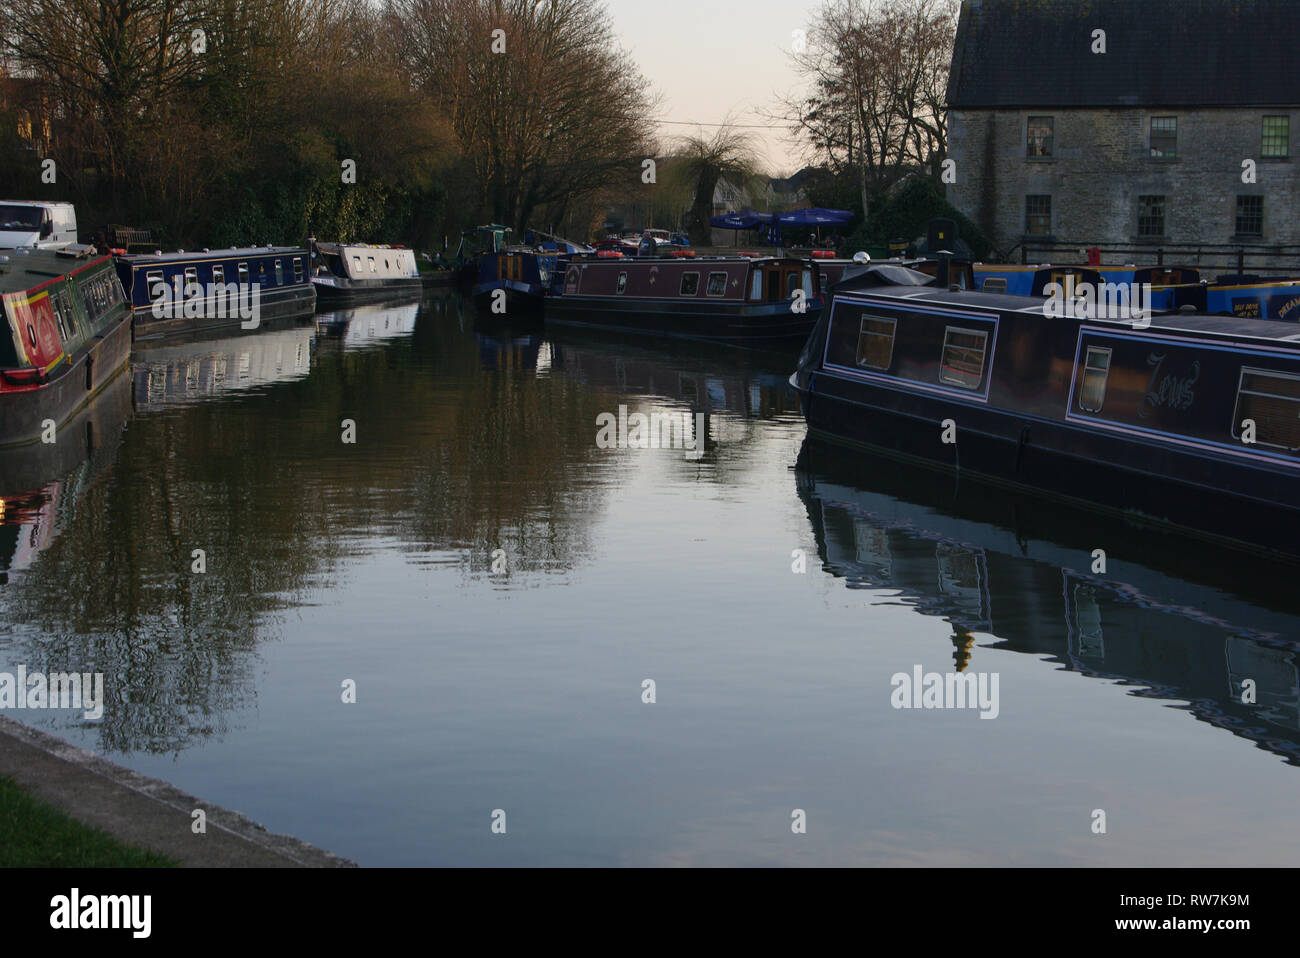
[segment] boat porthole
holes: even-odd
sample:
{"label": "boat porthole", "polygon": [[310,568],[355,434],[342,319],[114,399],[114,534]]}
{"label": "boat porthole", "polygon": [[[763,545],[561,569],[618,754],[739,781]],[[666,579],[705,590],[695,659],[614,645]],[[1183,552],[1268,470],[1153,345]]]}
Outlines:
{"label": "boat porthole", "polygon": [[29,322],[27,325],[27,329],[30,342],[33,348],[36,348],[37,344],[35,331],[33,325]]}

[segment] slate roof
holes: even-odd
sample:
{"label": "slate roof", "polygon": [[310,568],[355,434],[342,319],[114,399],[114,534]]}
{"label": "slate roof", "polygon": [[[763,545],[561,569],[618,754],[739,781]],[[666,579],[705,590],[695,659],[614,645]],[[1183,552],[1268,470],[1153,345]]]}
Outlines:
{"label": "slate roof", "polygon": [[[1295,0],[964,0],[946,99],[951,108],[1223,107],[1300,105],[1300,72],[1297,68],[1296,41],[1300,34],[1300,3]],[[1091,53],[1095,29],[1106,31],[1106,54]]]}

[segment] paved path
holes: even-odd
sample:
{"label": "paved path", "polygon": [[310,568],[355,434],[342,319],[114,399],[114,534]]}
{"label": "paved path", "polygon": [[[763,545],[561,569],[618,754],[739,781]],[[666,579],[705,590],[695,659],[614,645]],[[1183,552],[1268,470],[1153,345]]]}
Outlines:
{"label": "paved path", "polygon": [[[0,774],[10,777],[34,797],[60,809],[82,823],[98,827],[123,842],[150,849],[192,867],[344,867],[356,864],[291,837],[273,834],[237,812],[211,805],[162,781],[146,777],[52,735],[0,716]],[[207,815],[206,834],[192,833],[193,810],[202,808]]]}

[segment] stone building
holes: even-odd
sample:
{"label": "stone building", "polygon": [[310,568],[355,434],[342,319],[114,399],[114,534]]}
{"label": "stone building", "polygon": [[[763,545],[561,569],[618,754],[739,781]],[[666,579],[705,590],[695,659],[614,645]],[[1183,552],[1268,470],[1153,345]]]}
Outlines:
{"label": "stone building", "polygon": [[1297,179],[1295,118],[1300,114],[1300,71],[1295,70],[1295,38],[1300,35],[1300,3],[1295,0],[966,0],[962,6],[947,95],[949,114],[950,202],[980,225],[1003,255],[1018,257],[1017,246],[1129,246],[1129,261],[1150,261],[1156,249],[1197,243],[1222,247],[1300,244],[1300,183]]}

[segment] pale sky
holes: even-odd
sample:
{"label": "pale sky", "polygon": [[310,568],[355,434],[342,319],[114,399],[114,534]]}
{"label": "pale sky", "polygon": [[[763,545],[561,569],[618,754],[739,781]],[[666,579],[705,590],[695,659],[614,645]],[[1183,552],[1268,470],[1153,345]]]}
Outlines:
{"label": "pale sky", "polygon": [[681,123],[687,121],[718,124],[731,114],[736,125],[762,125],[776,128],[751,130],[773,175],[789,175],[804,165],[783,124],[756,111],[778,112],[777,96],[790,94],[801,84],[788,59],[795,29],[806,29],[821,0],[606,0],[616,34],[663,101],[661,117],[676,122],[659,128],[663,136],[697,133],[698,129]]}

